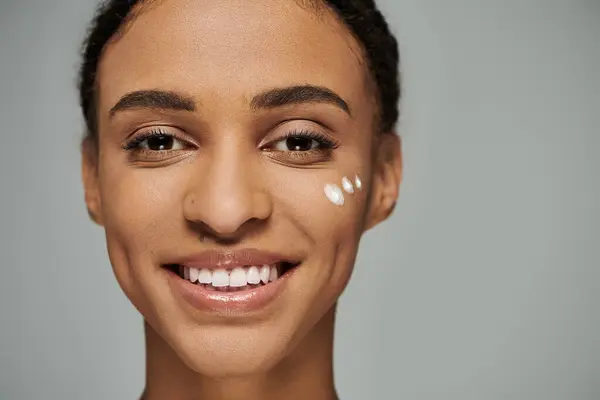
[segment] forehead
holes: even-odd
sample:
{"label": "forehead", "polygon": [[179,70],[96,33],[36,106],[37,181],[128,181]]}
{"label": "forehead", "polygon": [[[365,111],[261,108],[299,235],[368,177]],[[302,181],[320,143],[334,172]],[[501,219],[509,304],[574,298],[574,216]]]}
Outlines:
{"label": "forehead", "polygon": [[327,87],[344,97],[350,104],[364,101],[367,89],[365,68],[362,64],[359,45],[343,25],[330,12],[317,11],[312,7],[304,7],[292,0],[164,0],[153,2],[143,7],[121,35],[107,47],[99,66],[98,81],[100,92],[100,108],[106,111],[124,94],[135,90],[157,88],[182,91],[201,98],[204,93],[217,93],[221,95],[247,97],[262,90],[294,84],[311,84]]}

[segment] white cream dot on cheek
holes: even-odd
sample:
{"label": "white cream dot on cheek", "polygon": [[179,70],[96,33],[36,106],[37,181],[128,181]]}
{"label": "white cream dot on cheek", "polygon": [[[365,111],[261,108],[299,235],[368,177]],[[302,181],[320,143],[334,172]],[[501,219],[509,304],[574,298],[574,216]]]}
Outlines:
{"label": "white cream dot on cheek", "polygon": [[332,184],[326,184],[324,188],[324,190],[325,194],[330,201],[334,204],[340,206],[344,205],[344,195],[340,187],[336,185]]}
{"label": "white cream dot on cheek", "polygon": [[354,193],[354,188],[351,181],[346,177],[345,176],[342,180],[342,186],[346,192],[350,194]]}
{"label": "white cream dot on cheek", "polygon": [[359,176],[357,175],[355,175],[355,186],[360,192],[362,189],[362,182]]}

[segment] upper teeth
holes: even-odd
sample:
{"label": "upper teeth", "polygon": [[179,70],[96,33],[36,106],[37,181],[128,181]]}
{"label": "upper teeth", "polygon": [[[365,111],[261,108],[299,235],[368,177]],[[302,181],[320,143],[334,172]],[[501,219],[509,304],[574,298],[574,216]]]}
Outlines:
{"label": "upper teeth", "polygon": [[214,287],[242,287],[248,285],[271,282],[277,280],[279,276],[279,272],[276,265],[263,265],[261,266],[237,267],[230,271],[223,269],[212,270],[208,269],[200,269],[181,266],[183,277],[193,283],[197,282],[203,284],[211,285]]}

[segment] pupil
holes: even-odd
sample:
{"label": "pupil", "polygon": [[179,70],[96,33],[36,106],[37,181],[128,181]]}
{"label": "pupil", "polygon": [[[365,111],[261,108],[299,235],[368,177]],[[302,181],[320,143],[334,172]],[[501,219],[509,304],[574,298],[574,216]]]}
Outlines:
{"label": "pupil", "polygon": [[148,139],[148,146],[150,150],[157,151],[162,151],[171,149],[173,144],[173,138],[169,136],[163,135],[158,136],[154,137]]}
{"label": "pupil", "polygon": [[307,151],[312,149],[312,139],[305,138],[299,137],[292,137],[287,139],[287,144],[288,150],[297,151]]}

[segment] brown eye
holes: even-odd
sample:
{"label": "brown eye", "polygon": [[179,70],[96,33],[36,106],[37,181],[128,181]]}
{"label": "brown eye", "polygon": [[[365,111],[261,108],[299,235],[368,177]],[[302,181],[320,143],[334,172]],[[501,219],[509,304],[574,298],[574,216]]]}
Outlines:
{"label": "brown eye", "polygon": [[313,150],[320,147],[322,145],[317,140],[307,137],[297,136],[295,137],[289,137],[276,143],[274,149],[278,151],[308,151]]}
{"label": "brown eye", "polygon": [[152,132],[148,134],[143,134],[135,138],[124,146],[126,150],[139,150],[156,152],[173,151],[183,150],[191,146],[188,143],[170,134],[162,133]]}
{"label": "brown eye", "polygon": [[140,143],[140,148],[142,148],[154,151],[162,151],[173,150],[177,143],[176,139],[174,137],[165,135],[156,135],[158,136],[151,137]]}

